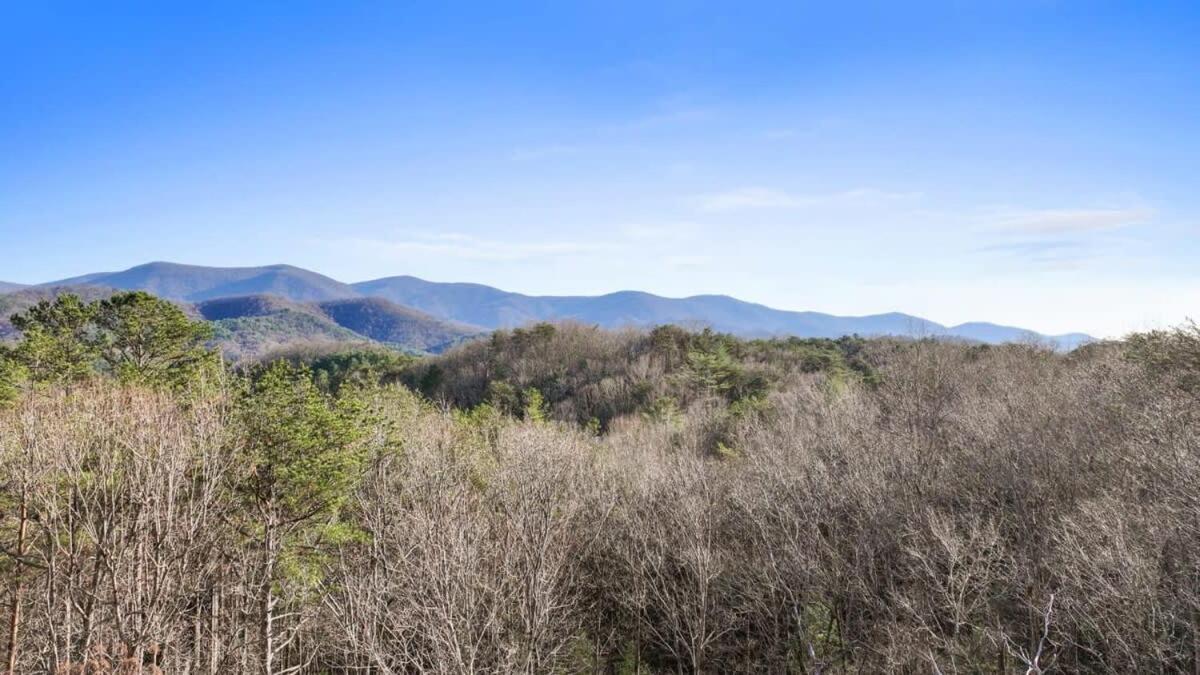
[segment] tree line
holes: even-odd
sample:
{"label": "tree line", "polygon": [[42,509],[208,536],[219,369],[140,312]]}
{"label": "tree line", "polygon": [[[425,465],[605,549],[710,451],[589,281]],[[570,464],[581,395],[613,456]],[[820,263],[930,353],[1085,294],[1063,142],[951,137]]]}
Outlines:
{"label": "tree line", "polygon": [[673,328],[621,333],[565,324],[501,332],[429,360],[380,353],[280,353],[252,366],[226,367],[207,346],[206,328],[169,303],[133,292],[90,304],[65,295],[13,318],[22,338],[0,353],[0,562],[4,667],[11,673],[531,673],[1194,672],[1200,664],[1200,334],[1191,326],[1060,353],[1032,345],[979,346],[926,340],[752,341]]}

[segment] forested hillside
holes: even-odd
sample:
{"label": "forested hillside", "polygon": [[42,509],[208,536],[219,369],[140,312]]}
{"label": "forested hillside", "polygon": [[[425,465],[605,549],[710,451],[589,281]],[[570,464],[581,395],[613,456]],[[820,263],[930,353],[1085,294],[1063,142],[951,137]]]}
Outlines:
{"label": "forested hillside", "polygon": [[216,343],[225,355],[234,360],[254,359],[277,349],[342,343],[381,344],[402,351],[421,353],[442,351],[479,332],[478,328],[441,320],[382,299],[362,298],[307,303],[290,301],[271,294],[214,299],[196,304],[196,312],[214,324]]}
{"label": "forested hillside", "polygon": [[[212,329],[210,343],[230,361],[253,360],[278,349],[311,347],[334,344],[381,344],[404,352],[421,353],[442,351],[480,332],[479,328],[442,320],[378,298],[363,298],[318,302],[293,301],[280,296],[264,294],[216,298],[193,304],[182,300],[171,300],[187,316],[209,322]],[[28,309],[43,300],[52,300],[68,293],[92,302],[112,296],[118,289],[85,284],[76,286],[31,287],[0,296],[0,341],[16,339],[18,332],[9,320],[12,314]]]}
{"label": "forested hillside", "polygon": [[473,341],[435,358],[421,360],[399,378],[411,388],[429,398],[467,410],[485,403],[520,417],[532,405],[552,419],[604,429],[617,418],[633,414],[672,416],[698,401],[719,401],[736,409],[761,405],[770,392],[798,374],[823,372],[836,381],[851,380],[874,381],[875,373],[865,356],[866,341],[861,338],[746,340],[710,331],[693,332],[670,325],[647,331],[608,331],[592,326],[544,323],[521,329],[495,331],[488,339]]}
{"label": "forested hillside", "polygon": [[618,333],[568,323],[501,332],[421,359],[375,348],[292,349],[227,369],[209,346],[212,328],[170,302],[133,292],[90,303],[69,294],[31,306],[13,319],[21,338],[0,347],[0,645],[13,673],[546,673],[1195,672],[1200,659],[1200,329],[1185,327],[1061,353],[1031,345],[977,346],[928,340],[749,340],[671,327]]}

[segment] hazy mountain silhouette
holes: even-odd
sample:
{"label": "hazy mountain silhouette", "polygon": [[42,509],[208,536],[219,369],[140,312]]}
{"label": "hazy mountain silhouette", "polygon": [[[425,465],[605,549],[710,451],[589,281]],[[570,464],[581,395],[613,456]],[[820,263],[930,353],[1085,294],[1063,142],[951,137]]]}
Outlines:
{"label": "hazy mountain silhouette", "polygon": [[[409,276],[398,276],[350,284],[290,265],[235,268],[218,268],[155,262],[120,272],[87,275],[56,282],[51,285],[97,285],[114,288],[144,290],[172,300],[199,302],[220,298],[271,295],[282,301],[323,303],[366,298],[381,298],[402,307],[365,303],[336,304],[327,309],[312,309],[329,318],[334,311],[343,321],[380,336],[371,338],[388,341],[422,335],[418,342],[426,344],[474,329],[513,327],[539,321],[573,320],[612,328],[627,326],[643,327],[671,323],[712,329],[750,337],[793,335],[804,337],[836,337],[847,334],[945,337],[992,343],[1032,340],[1054,341],[1060,348],[1071,348],[1091,338],[1081,333],[1046,336],[1021,328],[977,321],[949,327],[923,318],[897,312],[864,316],[840,316],[816,312],[783,311],[721,295],[668,298],[637,291],[624,291],[598,296],[530,296],[472,283],[436,283]],[[434,328],[420,322],[428,320],[457,323]],[[413,310],[424,317],[404,313]]]}
{"label": "hazy mountain silhouette", "polygon": [[849,334],[948,337],[991,343],[1049,339],[1067,350],[1092,339],[1081,332],[1048,337],[1026,329],[981,322],[947,326],[919,317],[897,312],[855,317],[839,316],[816,312],[783,311],[721,295],[706,295],[675,299],[634,291],[624,291],[600,296],[527,296],[477,284],[429,282],[412,276],[399,276],[353,284],[354,288],[364,295],[379,296],[435,315],[487,328],[512,327],[536,321],[570,319],[609,327],[658,325],[669,323],[707,327],[744,336],[796,335],[803,337],[837,337]]}
{"label": "hazy mountain silhouette", "polygon": [[143,290],[163,298],[196,302],[215,298],[259,294],[270,294],[297,301],[316,301],[358,296],[350,286],[311,271],[288,265],[275,265],[260,267],[221,268],[186,265],[163,262],[154,262],[119,272],[91,274],[55,282],[51,285],[92,284],[127,290]]}

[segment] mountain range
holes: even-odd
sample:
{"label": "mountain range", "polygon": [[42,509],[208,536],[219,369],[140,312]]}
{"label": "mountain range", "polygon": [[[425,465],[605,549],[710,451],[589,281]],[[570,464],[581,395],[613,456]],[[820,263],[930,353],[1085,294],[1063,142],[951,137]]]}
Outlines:
{"label": "mountain range", "polygon": [[[345,343],[380,344],[414,353],[437,353],[482,332],[480,328],[443,320],[380,298],[350,298],[317,302],[294,301],[275,295],[257,294],[217,298],[194,303],[172,298],[191,318],[210,322],[214,330],[214,343],[232,360],[258,357],[278,349],[315,344]],[[15,337],[16,332],[8,318],[40,302],[70,292],[89,302],[107,297],[124,289],[93,284],[56,284],[28,287],[0,294],[0,341]]]}
{"label": "mountain range", "polygon": [[1025,329],[982,322],[948,326],[900,312],[852,317],[813,312],[784,311],[722,295],[668,298],[637,291],[623,291],[597,296],[530,296],[472,283],[436,283],[405,275],[349,284],[291,265],[224,268],[154,262],[118,272],[96,273],[33,286],[0,283],[0,311],[25,304],[13,298],[35,298],[73,288],[143,290],[188,307],[190,312],[216,323],[218,333],[245,343],[237,352],[256,352],[293,334],[313,339],[376,341],[419,351],[438,351],[483,331],[543,321],[577,321],[612,328],[680,324],[753,337],[793,335],[803,337],[837,337],[850,334],[942,337],[989,343],[1036,340],[1052,342],[1067,350],[1092,339],[1083,333],[1044,336]]}

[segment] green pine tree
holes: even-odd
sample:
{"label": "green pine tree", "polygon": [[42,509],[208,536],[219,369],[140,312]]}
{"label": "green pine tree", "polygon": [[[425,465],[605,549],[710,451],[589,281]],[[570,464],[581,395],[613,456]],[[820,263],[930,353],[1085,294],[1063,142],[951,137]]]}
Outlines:
{"label": "green pine tree", "polygon": [[205,346],[212,335],[212,329],[204,322],[191,320],[178,306],[144,292],[121,293],[95,304],[93,312],[96,329],[92,334],[94,349],[105,369],[123,381],[178,388],[205,375],[210,376],[216,372],[219,363],[215,351]]}
{"label": "green pine tree", "polygon": [[65,294],[53,300],[42,301],[25,311],[11,317],[12,325],[23,335],[20,343],[10,352],[9,357],[14,363],[13,368],[19,367],[36,383],[67,383],[85,379],[94,373],[98,355],[95,348],[94,304],[85,304],[77,295]]}
{"label": "green pine tree", "polygon": [[339,531],[339,510],[354,488],[365,457],[359,441],[363,424],[361,406],[349,399],[332,400],[321,393],[307,370],[276,361],[251,383],[239,400],[238,414],[240,433],[236,452],[241,468],[233,489],[242,499],[251,532],[259,549],[260,601],[259,637],[263,671],[272,675],[278,650],[276,617],[279,600],[276,588],[285,581],[283,566],[313,553]]}

